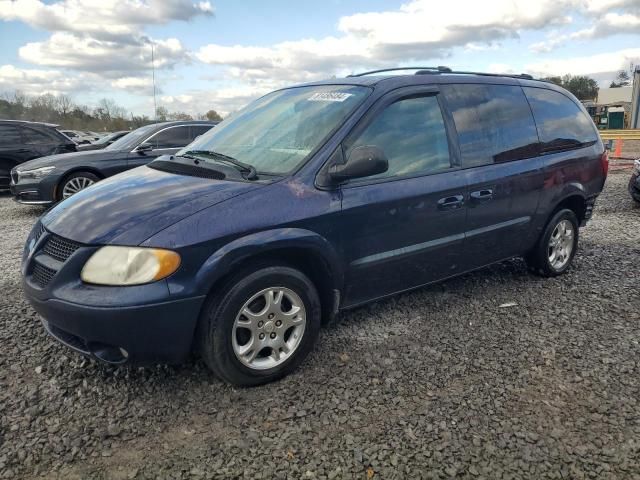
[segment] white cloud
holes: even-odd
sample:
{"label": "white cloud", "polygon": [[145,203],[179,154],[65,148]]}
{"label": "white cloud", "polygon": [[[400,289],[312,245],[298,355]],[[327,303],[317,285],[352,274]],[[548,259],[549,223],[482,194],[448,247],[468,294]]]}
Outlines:
{"label": "white cloud", "polygon": [[0,92],[7,92],[18,90],[31,95],[39,95],[45,93],[59,94],[60,93],[68,93],[80,90],[86,91],[91,89],[94,84],[94,79],[89,78],[85,75],[79,75],[71,76],[59,70],[23,69],[10,65],[0,65]]}
{"label": "white cloud", "polygon": [[[165,24],[174,21],[188,21],[198,16],[209,16],[213,14],[213,7],[209,1],[194,3],[190,0],[62,0],[46,3],[40,0],[0,0],[0,21],[21,21],[34,27],[52,32],[50,37],[42,41],[26,43],[18,51],[21,60],[40,67],[50,67],[52,77],[62,70],[69,76],[81,77],[85,83],[92,82],[99,84],[100,80],[95,74],[108,78],[112,87],[138,93],[142,92],[150,74],[151,65],[151,43],[155,51],[155,68],[160,69],[170,69],[181,63],[190,62],[190,56],[179,40],[174,38],[152,39],[143,33],[145,26]],[[19,83],[12,88],[23,88]]]}
{"label": "white cloud", "polygon": [[530,50],[535,53],[548,53],[572,41],[582,41],[622,34],[637,34],[640,30],[640,1],[636,0],[586,0],[586,5],[579,11],[586,16],[589,24],[587,28],[571,32],[562,32],[554,31],[549,34],[546,40],[529,45]]}
{"label": "white cloud", "polygon": [[[225,67],[223,76],[262,93],[287,84],[317,80],[334,74],[339,76],[371,68],[380,68],[413,62],[417,63],[449,56],[454,48],[459,47],[467,51],[475,51],[493,48],[502,40],[519,36],[521,31],[563,25],[571,20],[565,13],[580,0],[541,0],[533,3],[528,0],[463,0],[455,2],[436,2],[425,0],[412,0],[395,10],[379,12],[361,13],[340,18],[338,22],[338,35],[281,42],[271,45],[233,45],[211,44],[201,47],[195,54],[195,58],[206,64]],[[215,97],[227,105],[229,100]]]}
{"label": "white cloud", "polygon": [[340,18],[338,24],[341,36],[330,36],[319,39],[305,39],[279,43],[268,47],[239,45],[227,46],[212,44],[202,47],[197,53],[197,58],[204,63],[246,68],[276,73],[288,70],[287,76],[291,78],[291,72],[297,72],[297,77],[312,78],[332,72],[348,71],[363,66],[380,66],[415,60],[423,60],[445,56],[455,47],[464,47],[477,50],[502,39],[518,36],[520,31],[567,23],[568,17],[558,14],[577,0],[544,0],[532,3],[527,0],[492,0],[491,5],[473,0],[437,3],[425,0],[414,0],[401,6],[400,10],[357,14]]}
{"label": "white cloud", "polygon": [[[133,72],[144,75],[151,67],[151,44],[146,42],[138,43],[121,43],[79,36],[73,33],[57,32],[45,41],[29,43],[19,49],[19,55],[23,60],[36,65],[74,69],[91,72],[101,72],[110,77],[129,75]],[[155,68],[170,68],[182,61],[189,59],[187,53],[178,39],[153,40],[155,52]]]}
{"label": "white cloud", "polygon": [[618,71],[627,68],[630,62],[636,63],[640,63],[640,48],[632,48],[600,54],[590,55],[578,57],[550,59],[543,61],[530,63],[526,65],[526,71],[538,76],[543,76],[560,75],[569,73],[573,75],[587,75],[592,76],[598,80],[613,78]]}
{"label": "white cloud", "polygon": [[159,105],[165,106],[169,111],[184,111],[192,114],[205,113],[212,108],[224,116],[238,110],[253,100],[270,91],[261,87],[243,86],[237,87],[226,87],[213,90],[193,90],[181,95],[171,96],[169,95],[160,97]]}
{"label": "white cloud", "polygon": [[0,20],[17,20],[48,31],[60,31],[73,32],[98,38],[113,40],[119,39],[126,41],[127,37],[137,34],[140,25],[164,24],[174,20],[187,21],[199,15],[213,15],[213,8],[209,1],[195,4],[188,0],[65,0],[49,3],[37,0],[0,0]]}
{"label": "white cloud", "polygon": [[[132,93],[145,94],[151,94],[153,91],[152,79],[148,77],[123,77],[112,81],[111,86],[115,88],[127,91]],[[155,92],[159,92],[158,87]]]}

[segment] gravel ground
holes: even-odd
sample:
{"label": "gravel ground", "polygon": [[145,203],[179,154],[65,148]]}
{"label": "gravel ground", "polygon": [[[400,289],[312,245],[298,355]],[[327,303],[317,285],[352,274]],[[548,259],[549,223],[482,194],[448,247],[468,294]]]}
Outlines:
{"label": "gravel ground", "polygon": [[[23,299],[19,284],[19,257],[27,232],[41,210],[15,205],[8,197],[0,198],[2,237],[0,256],[0,478],[116,478],[523,478],[640,478],[640,301],[638,293],[640,246],[640,210],[627,196],[628,171],[611,174],[592,221],[582,232],[581,247],[570,273],[558,279],[541,279],[528,274],[522,262],[515,260],[344,314],[321,333],[319,345],[299,371],[278,383],[252,389],[233,389],[214,379],[199,361],[180,366],[137,369],[104,367],[66,350],[46,336],[34,312]],[[505,302],[517,302],[516,307],[500,308]]]}

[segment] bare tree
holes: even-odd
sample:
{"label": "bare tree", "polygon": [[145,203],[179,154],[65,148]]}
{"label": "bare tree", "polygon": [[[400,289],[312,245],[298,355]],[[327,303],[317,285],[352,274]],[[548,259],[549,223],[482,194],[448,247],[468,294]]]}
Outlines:
{"label": "bare tree", "polygon": [[169,118],[169,113],[166,107],[160,106],[156,109],[156,119],[160,121],[165,121]]}
{"label": "bare tree", "polygon": [[60,94],[57,98],[57,107],[59,112],[63,119],[66,119],[71,112],[75,107],[71,97],[65,94]]}

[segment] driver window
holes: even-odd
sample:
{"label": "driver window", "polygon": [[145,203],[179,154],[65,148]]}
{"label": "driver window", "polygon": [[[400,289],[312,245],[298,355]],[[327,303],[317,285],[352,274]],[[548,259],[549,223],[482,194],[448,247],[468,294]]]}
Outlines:
{"label": "driver window", "polygon": [[402,99],[386,107],[355,139],[348,142],[346,150],[347,159],[354,147],[366,145],[381,147],[388,159],[389,163],[389,171],[368,178],[380,178],[438,172],[451,167],[448,141],[444,121],[437,98],[433,96],[414,97]]}

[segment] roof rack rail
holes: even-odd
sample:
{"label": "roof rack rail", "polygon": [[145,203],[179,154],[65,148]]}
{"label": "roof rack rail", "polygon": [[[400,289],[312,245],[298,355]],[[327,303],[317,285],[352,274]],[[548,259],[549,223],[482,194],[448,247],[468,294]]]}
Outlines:
{"label": "roof rack rail", "polygon": [[445,66],[439,66],[435,67],[399,67],[375,70],[354,74],[348,75],[348,77],[359,77],[372,74],[408,70],[417,70],[414,75],[437,74],[462,74],[483,76],[496,77],[505,77],[523,79],[532,80],[535,78],[527,73],[515,74],[506,74],[490,73],[470,71],[457,71]]}
{"label": "roof rack rail", "polygon": [[483,76],[496,77],[504,77],[525,79],[534,80],[533,76],[525,73],[517,74],[506,74],[492,73],[469,71],[462,71],[450,70],[446,72],[432,71],[427,70],[425,71],[420,71],[416,72],[416,75],[423,74],[452,73],[450,74],[463,74]]}
{"label": "roof rack rail", "polygon": [[451,69],[445,66],[439,66],[435,67],[399,67],[383,69],[368,71],[356,74],[351,74],[346,77],[359,77],[368,75],[372,74],[389,72],[407,70],[415,70],[427,72],[432,73],[447,73],[451,72]]}
{"label": "roof rack rail", "polygon": [[485,77],[502,77],[517,78],[521,78],[527,80],[533,80],[533,77],[527,73],[494,73],[462,71],[460,70],[454,70],[448,73],[463,75],[479,75]]}

